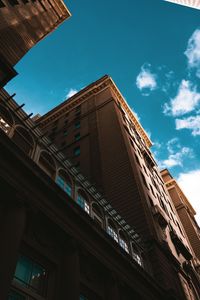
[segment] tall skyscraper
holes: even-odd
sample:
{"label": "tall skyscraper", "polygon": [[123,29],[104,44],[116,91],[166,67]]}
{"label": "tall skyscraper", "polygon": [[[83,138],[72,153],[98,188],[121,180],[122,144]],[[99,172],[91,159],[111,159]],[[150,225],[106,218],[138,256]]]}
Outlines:
{"label": "tall skyscraper", "polygon": [[181,5],[197,9],[200,9],[200,0],[165,0],[165,1]]}
{"label": "tall skyscraper", "polygon": [[[196,289],[191,287],[187,279],[186,271],[181,267],[183,263],[188,264],[192,263],[193,252],[184,232],[180,219],[165,187],[155,161],[150,151],[151,142],[138,120],[131,110],[113,81],[109,76],[104,76],[49,112],[38,120],[40,126],[45,133],[70,160],[101,190],[111,204],[131,226],[134,226],[143,237],[148,248],[148,259],[151,263],[154,278],[167,290],[172,292],[172,298],[195,299]],[[193,298],[182,295],[184,288],[185,294],[191,294]]]}
{"label": "tall skyscraper", "polygon": [[[196,213],[189,200],[185,195],[176,181],[167,169],[163,170],[162,170],[161,174],[172,200],[174,204],[181,221],[186,233],[194,252],[199,261],[198,264],[200,261],[200,229],[195,219],[195,217]],[[200,265],[199,263],[199,267],[200,269]]]}
{"label": "tall skyscraper", "polygon": [[62,0],[0,0],[0,87],[4,86],[7,82],[17,74],[14,68],[16,64],[27,52],[30,49],[38,42],[51,32],[66,19],[70,16],[70,13],[66,6]]}

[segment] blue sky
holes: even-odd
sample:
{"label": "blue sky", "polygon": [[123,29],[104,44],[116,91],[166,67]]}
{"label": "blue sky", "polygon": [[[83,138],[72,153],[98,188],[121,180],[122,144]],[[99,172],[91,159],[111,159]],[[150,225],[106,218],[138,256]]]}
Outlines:
{"label": "blue sky", "polygon": [[17,93],[15,99],[20,103],[26,103],[26,111],[43,114],[64,100],[65,98],[106,74],[111,76],[130,105],[137,114],[145,130],[149,133],[154,145],[152,149],[161,168],[167,167],[173,175],[183,187],[186,194],[200,215],[200,199],[196,196],[200,194],[200,61],[200,11],[160,0],[75,0],[67,0],[66,4],[73,15],[51,34],[35,46],[16,66],[19,75],[5,87],[11,93]]}

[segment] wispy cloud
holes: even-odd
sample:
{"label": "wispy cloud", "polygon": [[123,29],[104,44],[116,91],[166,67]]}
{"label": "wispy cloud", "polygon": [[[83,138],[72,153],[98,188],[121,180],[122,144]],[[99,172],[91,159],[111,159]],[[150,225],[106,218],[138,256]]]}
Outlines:
{"label": "wispy cloud", "polygon": [[171,168],[177,166],[183,166],[183,159],[187,157],[193,157],[193,152],[190,148],[186,147],[183,147],[180,151],[173,154],[170,154],[167,159],[160,161],[159,166],[161,168]]}
{"label": "wispy cloud", "polygon": [[136,86],[142,91],[144,91],[143,95],[149,95],[149,92],[155,90],[157,87],[156,75],[155,74],[151,72],[151,65],[149,64],[144,64],[141,68],[141,70],[136,79]]}
{"label": "wispy cloud", "polygon": [[67,93],[65,97],[67,99],[71,97],[77,93],[79,91],[77,89],[69,88],[71,89],[67,90]]}
{"label": "wispy cloud", "polygon": [[195,136],[200,135],[200,115],[195,115],[197,116],[191,116],[187,118],[180,119],[176,119],[175,121],[176,125],[176,129],[178,130],[183,129],[187,129],[191,130],[193,136]]}
{"label": "wispy cloud", "polygon": [[[178,138],[174,138],[170,140],[165,145],[165,150],[167,150],[167,155],[166,153],[167,158],[165,159],[156,159],[157,162],[160,169],[167,168],[172,168],[178,166],[182,167],[184,159],[190,157],[190,158],[194,157],[193,151],[191,148],[187,147],[183,147],[179,142]],[[157,158],[158,157],[161,151],[162,154],[163,149],[163,145],[159,143],[158,142],[155,146],[154,155],[155,153]]]}
{"label": "wispy cloud", "polygon": [[193,170],[188,172],[182,173],[180,173],[177,179],[177,181],[183,191],[188,199],[189,200],[196,211],[197,213],[196,219],[200,226],[200,207],[199,203],[200,187],[200,169],[196,169],[198,170]]}
{"label": "wispy cloud", "polygon": [[170,100],[170,103],[165,103],[164,106],[163,113],[167,115],[178,116],[183,115],[194,110],[198,105],[200,102],[200,93],[198,93],[196,87],[192,85],[192,83],[186,80],[182,80],[182,81],[178,89],[178,91],[176,97]]}
{"label": "wispy cloud", "polygon": [[193,68],[196,70],[196,74],[200,79],[200,29],[196,29],[193,33],[188,42],[187,48],[185,52],[183,53],[186,55],[188,62],[188,66],[189,68]]}

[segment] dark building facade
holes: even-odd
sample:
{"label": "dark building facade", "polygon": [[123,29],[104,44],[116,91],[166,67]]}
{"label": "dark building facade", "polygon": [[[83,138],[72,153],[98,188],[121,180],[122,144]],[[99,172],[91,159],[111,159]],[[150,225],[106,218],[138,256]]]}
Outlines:
{"label": "dark building facade", "polygon": [[66,19],[70,16],[70,13],[62,0],[0,0],[0,87],[4,86],[7,82],[17,74],[14,68],[16,64],[27,52],[30,49],[38,42],[51,32]]}
{"label": "dark building facade", "polygon": [[[158,284],[171,294],[171,299],[199,299],[199,276],[193,262],[193,252],[173,203],[167,191],[155,161],[149,149],[151,142],[138,120],[134,115],[113,81],[109,76],[104,76],[46,114],[37,121],[43,131],[57,146],[66,156],[90,181],[94,183],[110,203],[130,225],[134,227],[144,239],[147,251],[146,255],[152,269],[152,275],[156,280]],[[190,276],[188,274],[189,265],[194,274]],[[192,276],[193,282],[189,281]]]}
{"label": "dark building facade", "polygon": [[197,263],[200,269],[200,229],[195,219],[196,212],[195,211],[190,202],[183,192],[178,184],[167,169],[165,169],[161,171],[161,174],[172,200],[174,204],[181,221],[186,233],[194,252],[197,259],[198,259]]}
{"label": "dark building facade", "polygon": [[109,299],[130,300],[134,299],[147,300],[158,300],[185,299],[178,297],[174,297],[173,292],[166,289],[155,280],[148,258],[148,251],[142,237],[117,211],[97,189],[65,156],[45,135],[16,102],[2,89],[0,95],[0,186],[1,190],[0,213],[0,239],[1,243],[0,252],[0,300],[55,300],[60,299],[79,300],[98,300]]}

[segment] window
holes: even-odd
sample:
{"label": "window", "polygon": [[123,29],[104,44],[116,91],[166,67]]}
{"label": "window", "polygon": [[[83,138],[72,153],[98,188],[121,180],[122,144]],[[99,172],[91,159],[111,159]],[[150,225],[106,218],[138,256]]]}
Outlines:
{"label": "window", "polygon": [[120,235],[119,233],[120,236],[119,241],[120,246],[128,253],[129,253],[129,249],[128,245],[126,241],[126,239],[121,233],[120,231]]}
{"label": "window", "polygon": [[74,126],[75,126],[76,129],[79,129],[80,127],[80,121],[76,121]]}
{"label": "window", "polygon": [[135,156],[137,162],[140,167],[141,167],[141,165],[138,157],[136,153]]}
{"label": "window", "polygon": [[142,179],[145,186],[149,189],[144,175],[141,173]]}
{"label": "window", "polygon": [[79,299],[82,300],[87,300],[89,299],[84,296],[82,295],[81,294]]}
{"label": "window", "polygon": [[80,139],[80,132],[76,134],[75,135],[74,137],[76,142],[77,141]]}
{"label": "window", "polygon": [[[36,293],[40,295],[44,295],[47,281],[47,276],[46,271],[43,266],[40,265],[29,258],[21,255],[18,260],[14,276],[14,281],[18,283],[20,285],[34,291]],[[13,297],[15,296],[16,297],[12,299],[19,299],[19,300],[23,299],[23,297],[19,296],[15,293],[14,292]]]}
{"label": "window", "polygon": [[141,266],[142,266],[142,259],[139,253],[139,250],[138,250],[136,245],[132,243],[132,255],[134,260]]}
{"label": "window", "polygon": [[74,147],[74,154],[75,156],[79,156],[80,154],[80,147],[76,147],[75,149]]}
{"label": "window", "polygon": [[111,224],[111,221],[109,220],[107,229],[107,233],[117,242],[119,241],[117,231],[115,228],[114,224]]}
{"label": "window", "polygon": [[20,3],[16,0],[8,0],[8,1],[11,6],[18,5]]}
{"label": "window", "polygon": [[96,223],[102,227],[103,227],[103,217],[102,212],[99,206],[95,203],[93,203],[92,206],[92,217],[95,222]]}
{"label": "window", "polygon": [[56,182],[71,198],[72,194],[72,184],[70,179],[68,175],[64,170],[60,170],[59,173],[59,174],[56,178]]}
{"label": "window", "polygon": [[68,131],[66,130],[64,130],[63,133],[64,136],[67,136],[68,135]]}
{"label": "window", "polygon": [[78,192],[77,201],[78,205],[87,213],[89,214],[90,212],[90,208],[89,204],[86,200],[84,196],[85,195],[83,195],[79,193]]}

